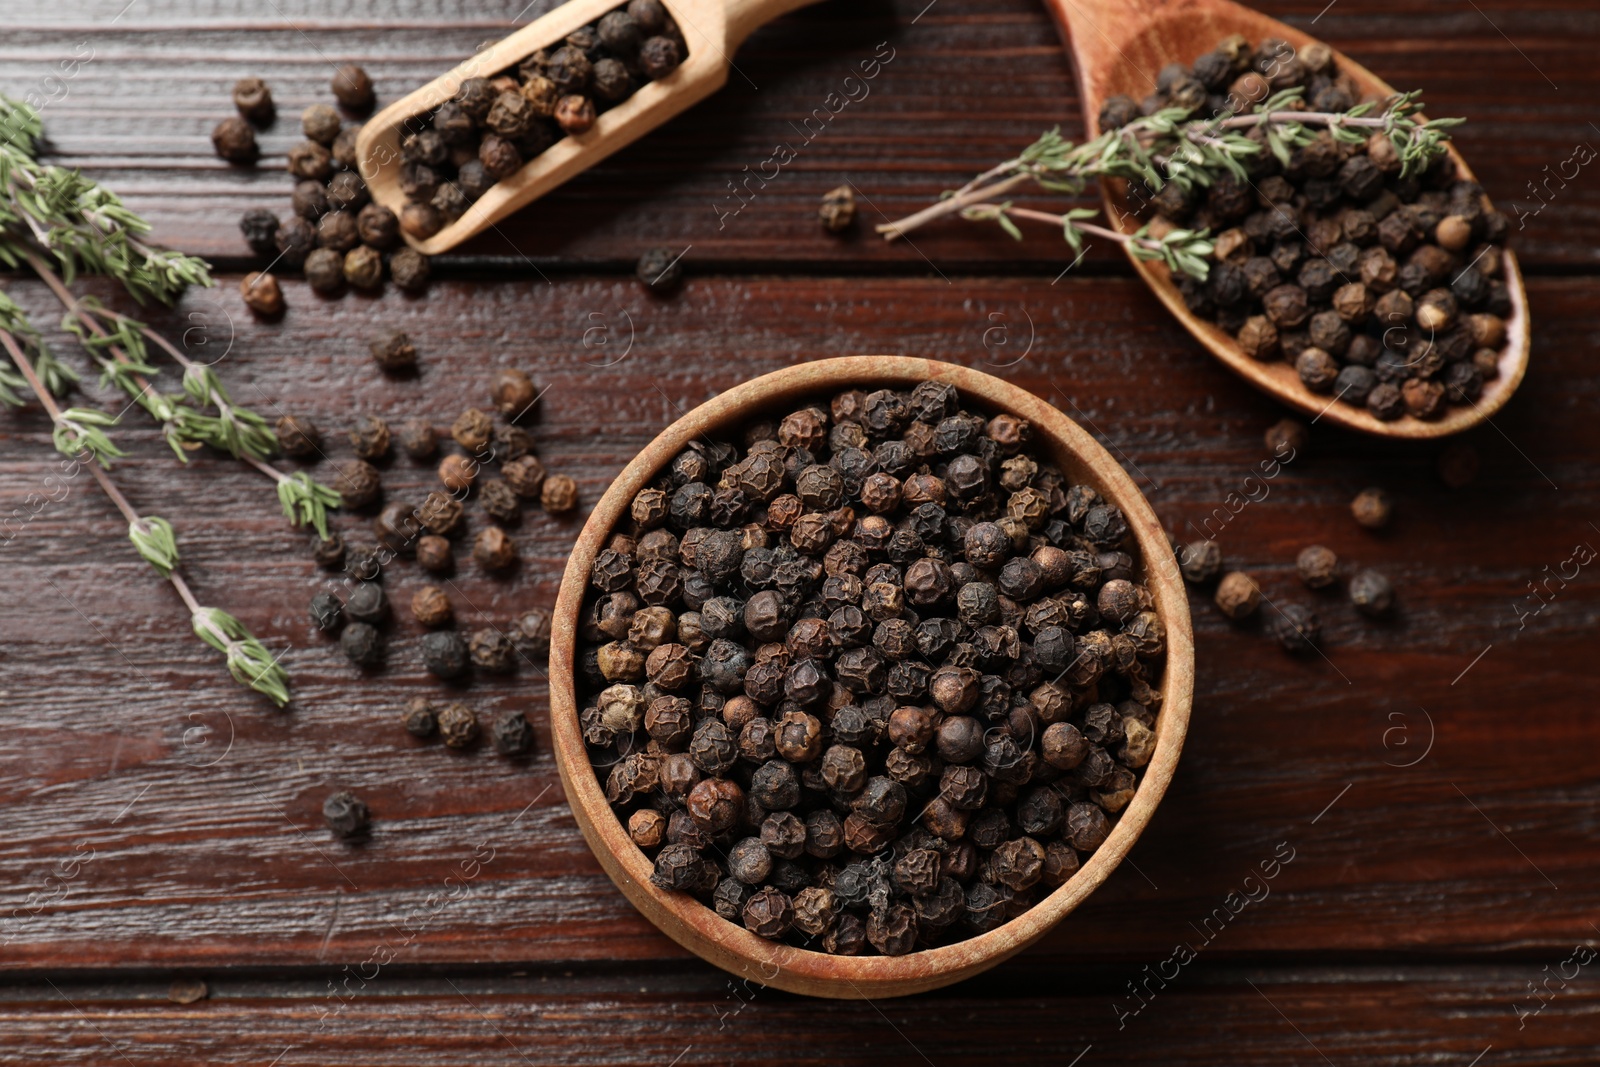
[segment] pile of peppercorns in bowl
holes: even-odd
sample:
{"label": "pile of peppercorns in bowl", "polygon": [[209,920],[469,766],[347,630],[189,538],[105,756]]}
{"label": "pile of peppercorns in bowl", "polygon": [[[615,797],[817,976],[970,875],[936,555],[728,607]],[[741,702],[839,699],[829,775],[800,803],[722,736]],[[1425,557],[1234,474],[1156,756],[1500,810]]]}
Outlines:
{"label": "pile of peppercorns in bowl", "polygon": [[[827,956],[902,956],[993,932],[1032,909],[1092,863],[1140,791],[1164,729],[1173,763],[1187,717],[1192,651],[1178,570],[1152,516],[1140,532],[1075,462],[1063,467],[1060,422],[1079,435],[1072,447],[1100,450],[1055,409],[983,374],[924,361],[861,357],[789,368],[717,398],[725,412],[789,374],[836,389],[797,402],[792,388],[769,420],[742,411],[684,436],[660,469],[616,484],[578,543],[557,610],[551,686],[558,752],[570,798],[597,853],[609,848],[625,867],[613,877],[651,915],[636,880],[673,903],[674,918],[734,924],[761,938]],[[1166,765],[1126,836],[1136,836],[1171,772]],[[1119,500],[1149,511],[1107,456]],[[1071,906],[1065,904],[1017,936],[1035,937]],[[1091,887],[1107,874],[1124,847],[1084,876]],[[1146,552],[1167,553],[1165,572],[1151,575]],[[723,948],[684,941],[716,963]]]}
{"label": "pile of peppercorns in bowl", "polygon": [[[1282,161],[1270,150],[1242,159],[1248,178],[1226,177],[1192,192],[1171,181],[1158,190],[1130,190],[1158,237],[1173,228],[1208,229],[1215,238],[1206,281],[1183,275],[1172,279],[1190,313],[1217,323],[1246,355],[1262,362],[1286,361],[1308,391],[1358,407],[1380,421],[1440,419],[1452,405],[1473,405],[1499,373],[1514,303],[1506,280],[1508,217],[1493,209],[1480,184],[1462,175],[1454,154],[1442,154],[1420,173],[1402,174],[1402,159],[1388,135],[1379,129],[1360,144],[1342,143],[1325,129]],[[1324,44],[1295,49],[1280,39],[1251,44],[1236,35],[1186,66],[1174,63],[1160,73],[1155,93],[1141,103],[1123,95],[1107,98],[1099,117],[1100,128],[1113,129],[1164,107],[1184,107],[1197,116],[1238,111],[1287,88],[1306,90],[1286,110],[1342,113],[1363,101],[1360,87]],[[1246,134],[1260,140],[1261,127]]]}
{"label": "pile of peppercorns in bowl", "polygon": [[[509,178],[565,136],[588,133],[600,115],[625,101],[646,83],[667,77],[683,63],[688,49],[680,29],[659,0],[629,0],[590,24],[576,29],[554,48],[537,50],[515,66],[492,75],[464,78],[451,99],[404,122],[399,143],[398,185],[407,202],[398,214],[401,231],[416,242],[425,241],[458,220],[497,183]],[[367,160],[387,166],[388,159]]]}

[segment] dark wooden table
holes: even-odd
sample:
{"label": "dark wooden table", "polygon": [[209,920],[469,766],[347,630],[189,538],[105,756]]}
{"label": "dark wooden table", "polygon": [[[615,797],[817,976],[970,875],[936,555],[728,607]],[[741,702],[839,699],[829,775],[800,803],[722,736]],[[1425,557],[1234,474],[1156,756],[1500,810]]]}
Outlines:
{"label": "dark wooden table", "polygon": [[[1316,602],[1326,625],[1325,658],[1294,659],[1194,597],[1199,677],[1191,733],[1173,789],[1127,863],[1044,943],[986,976],[936,994],[876,1003],[819,1003],[731,982],[654,931],[607,881],[576,831],[549,755],[546,693],[540,671],[476,682],[462,695],[486,711],[527,710],[541,749],[524,763],[414,743],[397,722],[406,697],[447,692],[417,665],[415,623],[396,625],[388,670],[362,676],[312,630],[304,605],[322,581],[261,478],[208,454],[179,469],[151,425],[129,418],[118,475],[135,505],[171,518],[200,598],[232,609],[286,659],[296,698],[283,713],[237,688],[192,635],[174,597],[129,550],[122,521],[85,478],[7,532],[1,612],[0,1063],[1057,1063],[1593,1064],[1600,1055],[1600,803],[1600,576],[1566,564],[1577,545],[1600,545],[1599,175],[1549,180],[1580,144],[1598,144],[1600,13],[1592,2],[1344,0],[1266,4],[1399,85],[1425,87],[1434,113],[1469,117],[1458,139],[1493,197],[1515,212],[1534,321],[1533,364],[1519,396],[1470,440],[1484,461],[1475,483],[1453,491],[1435,473],[1439,445],[1394,448],[1317,425],[1310,448],[1238,514],[1217,511],[1264,456],[1262,430],[1285,413],[1209,360],[1106,248],[1066,276],[1062,242],[950,222],[886,247],[867,227],[915,208],[1059,123],[1070,137],[1082,129],[1071,71],[1045,12],[1031,0],[833,1],[774,23],[748,42],[726,91],[446,261],[425,297],[320,299],[291,279],[283,322],[257,323],[238,303],[243,208],[288,205],[281,163],[302,106],[325,98],[331,62],[360,61],[391,100],[544,8],[517,0],[381,0],[338,10],[301,0],[238,4],[177,0],[9,0],[0,16],[0,91],[28,92],[64,58],[93,54],[45,112],[52,158],[109,181],[173,245],[212,259],[220,284],[151,319],[215,356],[240,401],[343,428],[358,411],[449,418],[484,395],[489,367],[525,366],[549,389],[535,434],[548,467],[576,475],[590,504],[629,456],[683,409],[749,376],[799,360],[860,352],[912,352],[990,369],[1057,403],[1121,457],[1174,535],[1190,538],[1209,518],[1230,563],[1255,571],[1272,599]],[[465,624],[506,624],[523,606],[551,602],[576,524],[531,512],[518,533],[523,565],[503,582],[465,566],[456,580]],[[1315,540],[1396,580],[1398,616],[1377,626],[1294,579],[1294,553]],[[242,74],[265,76],[282,109],[259,171],[226,168],[206,142]],[[0,412],[0,516],[31,513],[53,460],[43,416]],[[893,52],[869,91],[803,144],[795,127],[886,41]],[[320,801],[338,786],[361,791],[376,814],[369,844],[341,847],[321,828]],[[383,380],[364,350],[382,323],[403,324],[423,355],[418,379]],[[682,250],[690,280],[674,299],[651,298],[629,275],[651,246]],[[864,228],[836,240],[814,223],[820,193],[847,180],[860,191]],[[1369,483],[1394,493],[1398,519],[1380,536],[1354,526],[1346,502]],[[782,141],[799,151],[736,215],[730,191]],[[60,316],[40,284],[7,278],[4,287],[52,328]],[[419,496],[430,472],[399,460],[384,475],[392,497]],[[1294,855],[1262,899],[1245,879],[1280,848]],[[173,978],[205,980],[209,1000],[171,1003]],[[389,579],[401,604],[420,580],[411,569]]]}

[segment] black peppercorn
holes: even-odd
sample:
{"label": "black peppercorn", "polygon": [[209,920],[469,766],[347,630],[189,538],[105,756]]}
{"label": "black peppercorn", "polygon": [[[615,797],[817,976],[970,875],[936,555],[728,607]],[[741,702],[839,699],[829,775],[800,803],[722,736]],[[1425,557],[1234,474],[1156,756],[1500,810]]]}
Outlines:
{"label": "black peppercorn", "polygon": [[417,291],[425,287],[431,272],[429,258],[411,248],[402,248],[394,253],[389,264],[390,275],[395,284],[408,291]]}
{"label": "black peppercorn", "polygon": [[416,697],[409,700],[403,715],[403,723],[408,733],[415,737],[426,738],[433,736],[437,732],[438,726],[435,711],[431,703],[426,698]]}
{"label": "black peppercorn", "polygon": [[361,67],[354,65],[347,65],[337,70],[332,80],[331,87],[334,95],[341,105],[352,112],[363,114],[371,110],[375,103],[375,93],[371,79]]}
{"label": "black peppercorn", "polygon": [[342,791],[330,795],[325,801],[322,809],[325,822],[335,835],[344,838],[356,838],[366,834],[370,827],[370,813],[366,804],[349,791]]}
{"label": "black peppercorn", "polygon": [[672,292],[681,284],[683,277],[681,256],[664,249],[652,249],[643,254],[638,262],[635,273],[637,279],[653,292],[664,294]]}
{"label": "black peppercorn", "polygon": [[1389,579],[1379,572],[1368,569],[1361,570],[1351,579],[1348,592],[1352,603],[1363,615],[1376,618],[1389,614],[1393,602],[1393,590]]}
{"label": "black peppercorn", "polygon": [[484,627],[473,632],[468,643],[470,657],[474,666],[493,673],[504,673],[514,668],[516,661],[516,651],[509,637],[501,631],[493,627]]}
{"label": "black peppercorn", "polygon": [[492,728],[492,735],[495,748],[498,753],[509,756],[523,755],[531,751],[535,740],[532,726],[522,713],[509,712],[497,717]]}
{"label": "black peppercorn", "polygon": [[345,606],[345,612],[358,621],[376,625],[386,620],[389,613],[389,607],[382,584],[374,581],[362,581],[354,587]]}
{"label": "black peppercorn", "polygon": [[277,227],[275,242],[278,255],[282,263],[290,267],[301,267],[316,248],[316,229],[312,224],[299,217],[290,217]]}
{"label": "black peppercorn", "polygon": [[331,248],[319,247],[307,255],[304,265],[305,278],[312,289],[326,294],[339,292],[344,287],[344,253]]}
{"label": "black peppercorn", "polygon": [[278,251],[276,240],[280,222],[276,215],[269,210],[256,208],[248,211],[241,217],[239,225],[247,243],[254,253],[265,256],[275,256]]}
{"label": "black peppercorn", "polygon": [[452,631],[436,631],[425,635],[422,642],[422,652],[425,667],[437,677],[448,679],[459,677],[468,667],[469,656],[466,644],[458,634]]}
{"label": "black peppercorn", "polygon": [[317,565],[326,569],[340,569],[344,564],[346,549],[342,537],[336,532],[330,532],[329,537],[316,539],[313,544],[313,558]]}
{"label": "black peppercorn", "polygon": [[1285,650],[1298,653],[1316,650],[1316,642],[1320,635],[1320,623],[1315,613],[1300,605],[1291,603],[1281,606],[1273,627],[1274,635]]}
{"label": "black peppercorn", "polygon": [[323,632],[336,632],[344,623],[344,605],[336,594],[327,591],[314,595],[310,605],[310,611],[314,624]]}
{"label": "black peppercorn", "polygon": [[375,627],[366,622],[353,622],[344,627],[340,639],[341,647],[345,655],[351,662],[360,666],[373,666],[380,662],[383,655],[383,644],[381,635]]}

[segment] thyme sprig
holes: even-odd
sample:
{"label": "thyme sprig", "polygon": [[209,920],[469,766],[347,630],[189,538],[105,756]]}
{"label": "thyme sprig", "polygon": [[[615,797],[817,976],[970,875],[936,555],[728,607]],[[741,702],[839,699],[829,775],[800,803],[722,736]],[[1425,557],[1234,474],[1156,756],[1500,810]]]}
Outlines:
{"label": "thyme sprig", "polygon": [[194,632],[211,647],[223,652],[230,673],[237,682],[265,695],[281,707],[289,701],[288,676],[275,657],[235,617],[216,608],[201,606],[178,569],[179,557],[175,534],[169,522],[156,516],[140,516],[104,470],[111,455],[121,455],[103,430],[117,420],[93,409],[62,409],[41,380],[18,338],[8,330],[0,329],[0,342],[28,387],[34,392],[54,426],[53,440],[57,451],[75,460],[89,459],[84,465],[128,522],[129,537],[137,552],[173,587],[188,608]]}
{"label": "thyme sprig", "polygon": [[1208,187],[1226,175],[1248,181],[1247,163],[1267,151],[1286,165],[1294,149],[1312,142],[1323,129],[1340,142],[1359,143],[1379,131],[1393,142],[1405,176],[1421,171],[1446,150],[1450,129],[1464,121],[1458,118],[1422,120],[1420,91],[1396,95],[1384,103],[1381,113],[1373,114],[1378,104],[1369,101],[1342,112],[1305,111],[1302,88],[1290,88],[1266,98],[1250,114],[1223,113],[1208,119],[1194,119],[1182,109],[1163,109],[1079,144],[1063,138],[1058,128],[1049,130],[1015,157],[991,167],[934,204],[900,220],[877,226],[877,231],[890,241],[946,215],[995,222],[1015,238],[1022,235],[1014,219],[1031,219],[1059,225],[1070,246],[1081,258],[1085,234],[1123,243],[1136,258],[1164,261],[1171,269],[1204,280],[1211,246],[1206,232],[1178,229],[1154,238],[1145,227],[1132,235],[1086,222],[1099,213],[1078,208],[1059,215],[1016,208],[1006,195],[1030,183],[1049,192],[1080,196],[1091,181],[1112,178],[1141,183],[1156,191],[1170,181],[1187,190]]}
{"label": "thyme sprig", "polygon": [[[309,524],[327,537],[326,508],[339,506],[339,495],[302,474],[289,476],[265,462],[277,449],[277,440],[265,419],[232,401],[213,367],[196,363],[146,324],[105,308],[92,298],[75,296],[68,287],[82,273],[114,277],[140,304],[150,299],[170,304],[190,285],[211,286],[209,267],[203,260],[154,246],[146,240],[151,227],[106,188],[77,172],[42,163],[37,159],[42,123],[32,107],[0,97],[0,268],[29,268],[45,282],[66,310],[65,326],[102,370],[102,381],[124,392],[162,426],[163,434],[180,460],[201,446],[217,447],[273,479],[283,511],[297,524]],[[0,342],[11,361],[0,360],[0,405],[21,406],[30,390],[51,419],[54,448],[87,469],[128,522],[128,536],[136,551],[173,587],[188,610],[192,629],[208,645],[223,653],[231,677],[282,705],[289,701],[288,676],[275,657],[232,614],[199,603],[180,571],[177,538],[170,523],[156,516],[140,516],[105,471],[122,452],[108,433],[118,418],[88,407],[64,407],[54,399],[78,381],[77,373],[57,361],[20,306],[0,292]],[[182,391],[164,395],[150,384],[157,371],[149,356],[152,344],[183,367]]]}

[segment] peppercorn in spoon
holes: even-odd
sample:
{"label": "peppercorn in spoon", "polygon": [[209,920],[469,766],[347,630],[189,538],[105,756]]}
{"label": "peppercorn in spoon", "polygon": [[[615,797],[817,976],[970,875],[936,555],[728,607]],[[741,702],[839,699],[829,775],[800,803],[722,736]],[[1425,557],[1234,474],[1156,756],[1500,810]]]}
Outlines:
{"label": "peppercorn in spoon", "polygon": [[[1423,439],[1457,433],[1485,420],[1505,404],[1524,376],[1530,352],[1526,293],[1514,254],[1503,247],[1504,217],[1494,212],[1465,162],[1446,140],[1440,163],[1405,177],[1383,125],[1394,89],[1359,65],[1298,30],[1228,0],[1046,0],[1074,56],[1088,139],[1188,93],[1197,99],[1194,115],[1249,114],[1287,88],[1303,88],[1285,109],[1325,117],[1372,99],[1378,106],[1339,131],[1325,129],[1311,145],[1283,145],[1275,172],[1195,190],[1190,204],[1175,182],[1141,206],[1126,181],[1102,180],[1107,215],[1122,236],[1152,221],[1145,238],[1208,224],[1217,262],[1202,284],[1123,243],[1139,273],[1178,320],[1221,361],[1258,388],[1303,411],[1372,435]],[[1248,117],[1229,130],[1250,132]],[[1270,149],[1264,128],[1254,134]]]}
{"label": "peppercorn in spoon", "polygon": [[729,78],[731,54],[760,24],[816,1],[812,0],[571,0],[390,106],[365,125],[357,141],[358,165],[374,201],[396,213],[408,244],[427,255],[442,253],[489,227],[718,90]]}

